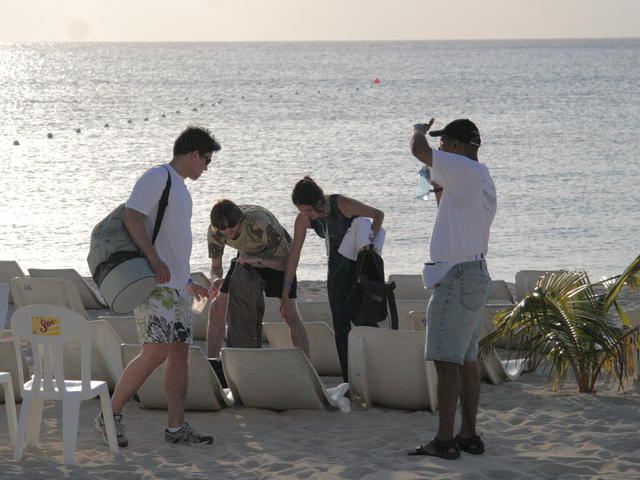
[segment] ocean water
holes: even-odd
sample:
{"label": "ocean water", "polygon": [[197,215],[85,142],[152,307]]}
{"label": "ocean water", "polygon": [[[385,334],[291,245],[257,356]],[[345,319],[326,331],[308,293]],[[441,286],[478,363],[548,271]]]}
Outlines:
{"label": "ocean water", "polygon": [[[0,217],[0,259],[15,259],[24,267],[73,267],[87,276],[86,258],[91,228],[128,195],[137,177],[150,166],[169,161],[174,138],[188,123],[208,126],[224,147],[199,181],[188,183],[194,201],[192,270],[208,271],[206,236],[210,206],[224,196],[240,203],[256,203],[271,209],[291,233],[296,211],[289,198],[294,182],[310,173],[327,192],[342,193],[384,210],[387,238],[383,254],[387,273],[419,273],[428,253],[429,238],[436,211],[435,202],[414,199],[419,166],[408,150],[412,124],[435,117],[440,127],[456,117],[469,117],[479,125],[483,140],[479,158],[489,166],[498,190],[498,210],[492,231],[488,261],[493,277],[512,281],[518,269],[584,268],[593,276],[620,273],[639,252],[640,216],[640,39],[613,40],[307,43],[64,43],[0,45],[0,181],[3,190]],[[301,259],[298,277],[309,280],[326,278],[324,242],[309,234]]]}

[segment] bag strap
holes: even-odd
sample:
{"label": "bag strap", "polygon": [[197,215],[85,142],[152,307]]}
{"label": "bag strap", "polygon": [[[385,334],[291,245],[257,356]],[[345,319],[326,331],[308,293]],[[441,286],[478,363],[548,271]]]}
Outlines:
{"label": "bag strap", "polygon": [[393,291],[396,287],[395,282],[386,282],[386,291],[387,301],[389,306],[390,320],[392,330],[398,330],[399,327],[398,322],[398,315],[394,291]]}
{"label": "bag strap", "polygon": [[167,181],[159,202],[159,206],[154,228],[154,230],[151,243],[154,244],[160,229],[168,202],[169,195],[171,186],[171,175],[167,165],[162,165],[167,171],[168,176]]}

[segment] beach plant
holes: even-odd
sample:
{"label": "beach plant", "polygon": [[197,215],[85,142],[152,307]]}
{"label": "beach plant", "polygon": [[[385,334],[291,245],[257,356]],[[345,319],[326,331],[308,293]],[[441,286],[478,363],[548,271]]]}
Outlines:
{"label": "beach plant", "polygon": [[634,374],[638,364],[638,349],[640,338],[640,326],[634,328],[616,299],[625,285],[635,289],[640,288],[640,255],[621,274],[592,283],[585,271],[550,272],[540,277],[533,291],[522,299],[519,303],[496,312],[492,318],[495,330],[483,338],[480,344],[480,355],[487,355],[499,340],[506,340],[509,347],[509,355],[527,359],[531,368],[542,367],[547,374],[552,389],[556,390],[569,371],[572,372],[580,392],[595,392],[596,381],[601,378],[607,383],[613,376],[620,389],[624,389],[624,382]]}

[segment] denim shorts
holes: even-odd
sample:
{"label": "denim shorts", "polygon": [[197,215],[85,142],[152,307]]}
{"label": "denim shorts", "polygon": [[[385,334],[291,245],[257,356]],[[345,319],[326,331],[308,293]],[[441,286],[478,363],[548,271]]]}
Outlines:
{"label": "denim shorts", "polygon": [[429,303],[427,311],[427,335],[425,359],[444,361],[461,364],[465,361],[477,361],[479,334],[483,319],[484,309],[490,293],[491,283],[485,260],[476,260],[457,264],[452,267],[435,289]]}

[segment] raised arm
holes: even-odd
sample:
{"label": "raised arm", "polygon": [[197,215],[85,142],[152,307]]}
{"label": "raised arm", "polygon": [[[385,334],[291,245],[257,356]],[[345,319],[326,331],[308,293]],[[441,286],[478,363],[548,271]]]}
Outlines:
{"label": "raised arm", "polygon": [[427,141],[426,134],[434,123],[433,117],[428,123],[419,124],[414,125],[412,138],[411,139],[411,152],[418,160],[430,167],[432,166],[432,150]]}
{"label": "raised arm", "polygon": [[129,233],[132,239],[148,260],[151,268],[155,275],[157,283],[160,284],[168,282],[171,276],[169,268],[158,255],[145,229],[145,215],[138,211],[130,208],[125,208],[123,216],[123,222]]}

